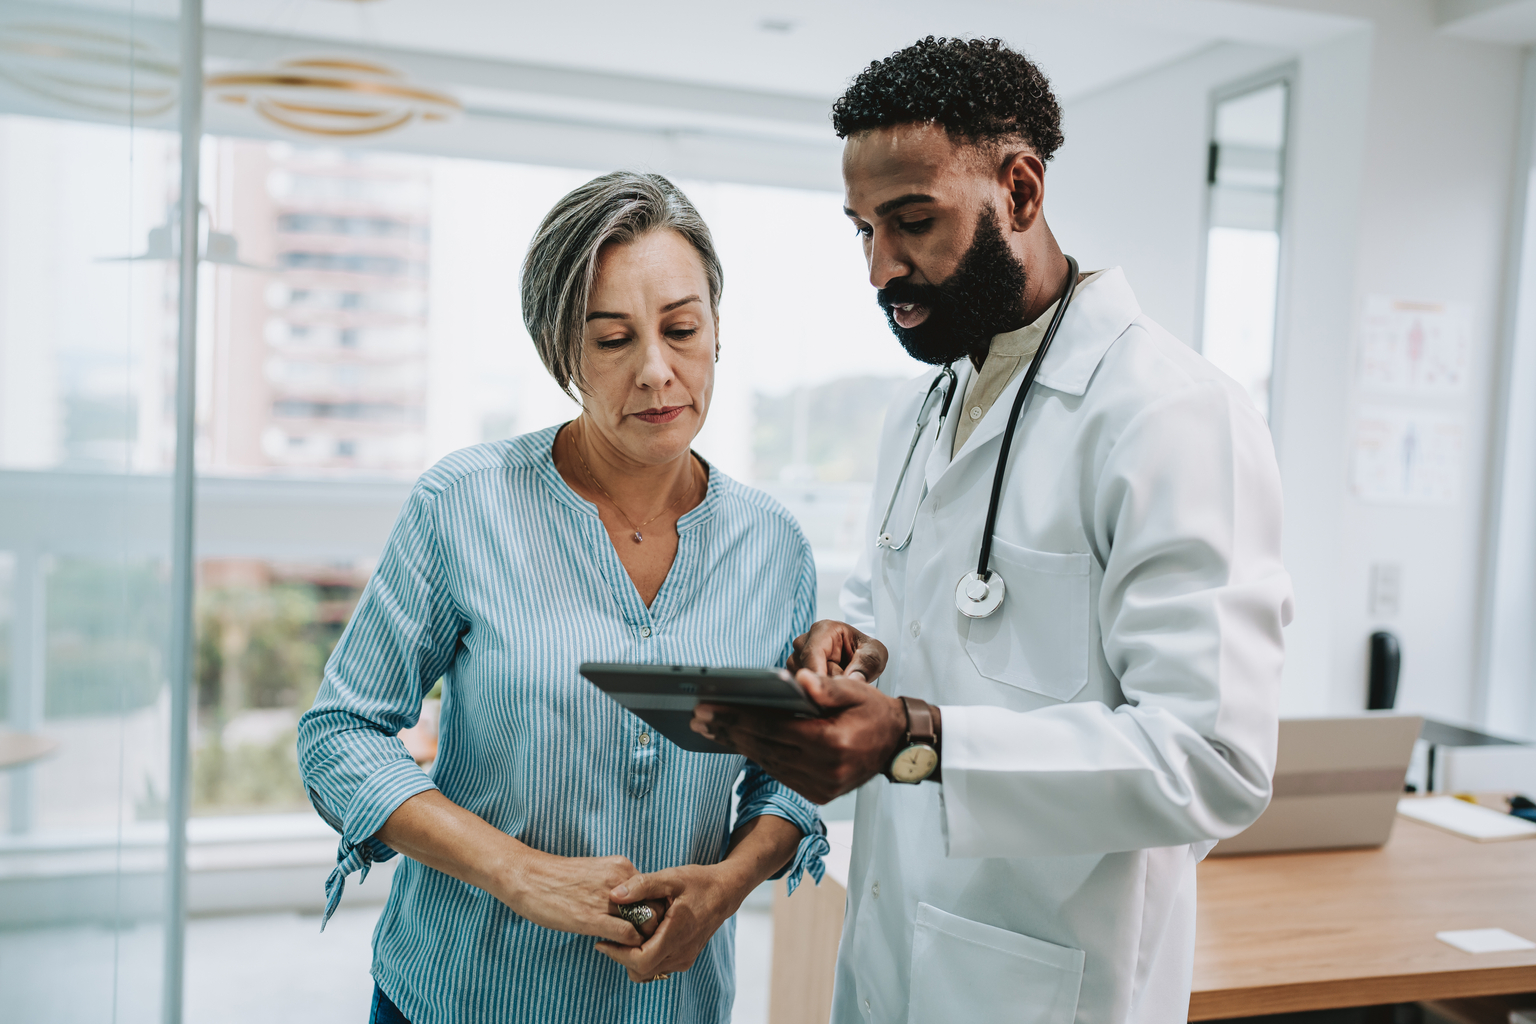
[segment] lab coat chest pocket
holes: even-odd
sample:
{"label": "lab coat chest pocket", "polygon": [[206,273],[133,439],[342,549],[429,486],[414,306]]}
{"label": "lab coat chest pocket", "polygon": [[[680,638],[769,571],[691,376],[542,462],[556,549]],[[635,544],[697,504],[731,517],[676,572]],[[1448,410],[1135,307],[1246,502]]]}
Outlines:
{"label": "lab coat chest pocket", "polygon": [[966,648],[976,670],[985,677],[1062,701],[1069,701],[1085,686],[1088,676],[1091,602],[1091,555],[1084,553],[1054,553],[1032,550],[995,537],[989,563],[1005,580],[1006,596],[1001,607],[990,617],[969,620]]}
{"label": "lab coat chest pocket", "polygon": [[917,904],[911,967],[911,997],[907,1024],[984,1021],[1017,1024],[1069,1024],[1075,1019],[1085,959],[1084,952],[953,915],[924,903]]}

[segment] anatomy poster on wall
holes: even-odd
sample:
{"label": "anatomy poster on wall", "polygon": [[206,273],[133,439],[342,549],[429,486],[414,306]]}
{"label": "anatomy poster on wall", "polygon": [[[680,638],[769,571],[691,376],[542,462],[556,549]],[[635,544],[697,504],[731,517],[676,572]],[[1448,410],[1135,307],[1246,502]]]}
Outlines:
{"label": "anatomy poster on wall", "polygon": [[1373,295],[1367,299],[1362,324],[1359,373],[1361,388],[1369,392],[1451,396],[1463,394],[1468,384],[1471,357],[1470,308],[1466,303],[1418,302]]}
{"label": "anatomy poster on wall", "polygon": [[1353,454],[1353,487],[1358,497],[1368,501],[1403,504],[1452,505],[1458,497],[1466,423],[1460,415],[1385,409],[1362,409],[1357,418]]}

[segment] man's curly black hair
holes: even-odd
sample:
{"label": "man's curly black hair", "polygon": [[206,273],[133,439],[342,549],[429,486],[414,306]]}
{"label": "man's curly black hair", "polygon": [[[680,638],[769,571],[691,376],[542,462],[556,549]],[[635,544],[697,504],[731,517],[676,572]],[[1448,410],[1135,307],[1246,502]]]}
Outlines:
{"label": "man's curly black hair", "polygon": [[832,108],[832,121],[839,139],[879,127],[930,122],[943,127],[952,139],[983,145],[1022,138],[1042,161],[1048,161],[1063,142],[1060,108],[1041,69],[1025,56],[1006,47],[1000,39],[957,39],[928,37],[882,60],[874,61],[858,75]]}

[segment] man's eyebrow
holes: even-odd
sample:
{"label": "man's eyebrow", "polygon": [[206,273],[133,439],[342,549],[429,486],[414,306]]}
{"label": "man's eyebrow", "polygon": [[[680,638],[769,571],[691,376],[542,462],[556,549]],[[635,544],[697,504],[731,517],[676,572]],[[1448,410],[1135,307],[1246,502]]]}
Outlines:
{"label": "man's eyebrow", "polygon": [[911,193],[889,200],[876,207],[874,212],[877,217],[884,217],[904,206],[911,204],[936,201],[932,195]]}

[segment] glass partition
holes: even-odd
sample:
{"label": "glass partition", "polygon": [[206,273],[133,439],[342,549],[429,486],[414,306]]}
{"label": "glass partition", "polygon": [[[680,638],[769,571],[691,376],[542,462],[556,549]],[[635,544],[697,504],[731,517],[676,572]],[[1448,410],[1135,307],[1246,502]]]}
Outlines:
{"label": "glass partition", "polygon": [[1208,162],[1208,228],[1201,344],[1204,355],[1245,388],[1261,413],[1269,417],[1273,369],[1287,119],[1288,82],[1276,81],[1216,100]]}
{"label": "glass partition", "polygon": [[149,2],[127,12],[0,2],[0,994],[6,1020],[158,1022],[162,1015],[169,794],[171,475],[177,435],[171,410],[177,372],[177,268],[171,227],[180,192],[176,5]]}

